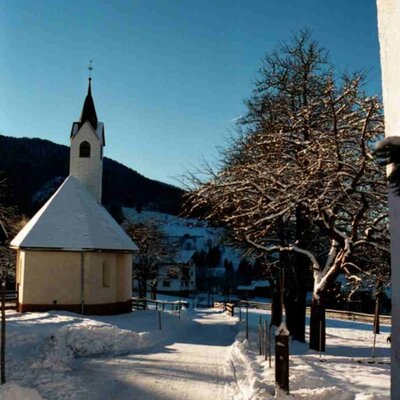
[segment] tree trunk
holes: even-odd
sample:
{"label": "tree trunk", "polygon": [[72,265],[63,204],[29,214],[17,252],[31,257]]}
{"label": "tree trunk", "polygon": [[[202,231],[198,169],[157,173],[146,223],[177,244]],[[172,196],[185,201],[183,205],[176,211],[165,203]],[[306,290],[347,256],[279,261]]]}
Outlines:
{"label": "tree trunk", "polygon": [[278,326],[281,324],[282,320],[282,308],[281,299],[280,286],[280,282],[279,273],[278,275],[277,273],[275,278],[270,280],[272,293],[271,292],[272,297],[271,316],[271,325]]}
{"label": "tree trunk", "polygon": [[314,297],[313,296],[311,308],[310,329],[310,349],[318,351],[325,351],[326,332],[325,311],[325,293],[319,294],[319,299]]}
{"label": "tree trunk", "polygon": [[304,257],[300,258],[296,257],[295,264],[293,267],[286,269],[285,290],[285,306],[287,327],[293,339],[301,342],[305,342],[306,305],[306,298],[307,280],[309,269],[308,260],[304,260]]}
{"label": "tree trunk", "polygon": [[[288,329],[293,339],[305,343],[306,308],[307,281],[310,275],[310,263],[309,258],[301,254],[297,253],[294,258],[290,257],[290,266],[289,270],[292,276],[286,278],[286,291],[285,308],[287,316],[286,320]],[[310,221],[307,208],[303,205],[296,206],[296,237],[300,247],[307,248],[309,244]]]}
{"label": "tree trunk", "polygon": [[154,284],[152,284],[151,289],[151,298],[152,300],[156,300],[156,293],[157,293],[156,289],[156,285]]}
{"label": "tree trunk", "polygon": [[139,289],[139,297],[141,298],[145,298],[147,294],[146,287],[146,279],[141,277],[138,279]]}
{"label": "tree trunk", "polygon": [[380,334],[380,320],[379,315],[380,317],[380,296],[378,293],[376,296],[375,310],[374,314],[373,331],[374,334]]}

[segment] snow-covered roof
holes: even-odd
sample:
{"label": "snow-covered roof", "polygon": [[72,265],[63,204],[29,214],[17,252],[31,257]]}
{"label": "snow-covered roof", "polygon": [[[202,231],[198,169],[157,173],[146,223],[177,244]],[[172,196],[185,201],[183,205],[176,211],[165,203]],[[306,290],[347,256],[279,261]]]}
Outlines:
{"label": "snow-covered roof", "polygon": [[250,285],[239,285],[237,286],[237,290],[254,290],[257,288],[265,288],[270,287],[270,285],[269,281],[265,280],[255,280],[257,281],[252,281]]}
{"label": "snow-covered roof", "polygon": [[25,226],[11,242],[11,246],[15,248],[43,248],[73,250],[109,250],[134,251],[138,249],[135,244],[106,210],[98,204],[82,183],[74,177],[69,176],[55,193]]}
{"label": "snow-covered roof", "polygon": [[195,252],[195,250],[182,250],[177,253],[175,257],[175,261],[180,264],[184,264],[189,263],[193,256]]}

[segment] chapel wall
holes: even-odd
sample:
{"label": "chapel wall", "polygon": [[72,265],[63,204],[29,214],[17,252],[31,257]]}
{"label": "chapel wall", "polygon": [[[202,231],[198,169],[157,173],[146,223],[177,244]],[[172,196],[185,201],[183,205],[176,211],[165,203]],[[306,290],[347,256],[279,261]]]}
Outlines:
{"label": "chapel wall", "polygon": [[24,261],[22,264],[20,286],[20,297],[19,301],[24,304],[34,304],[45,305],[80,304],[80,253],[73,252],[49,251],[24,251]]}

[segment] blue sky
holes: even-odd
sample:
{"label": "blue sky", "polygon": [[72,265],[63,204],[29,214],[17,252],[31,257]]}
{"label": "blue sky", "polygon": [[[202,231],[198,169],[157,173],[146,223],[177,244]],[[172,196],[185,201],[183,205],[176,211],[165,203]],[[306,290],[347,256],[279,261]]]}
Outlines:
{"label": "blue sky", "polygon": [[202,159],[215,160],[217,146],[223,146],[232,126],[232,120],[244,113],[243,101],[251,93],[263,55],[304,25],[310,27],[319,43],[329,49],[332,61],[341,69],[369,71],[368,91],[372,94],[381,92],[379,58],[375,1],[371,0],[168,0],[117,1],[71,0],[1,0],[0,5],[0,134],[18,137],[38,137],[68,145],[71,125],[79,116],[87,88],[87,66],[90,59],[94,59],[93,94],[99,119],[105,123],[106,141],[105,155],[133,168],[145,176],[177,185],[176,177],[200,163]]}

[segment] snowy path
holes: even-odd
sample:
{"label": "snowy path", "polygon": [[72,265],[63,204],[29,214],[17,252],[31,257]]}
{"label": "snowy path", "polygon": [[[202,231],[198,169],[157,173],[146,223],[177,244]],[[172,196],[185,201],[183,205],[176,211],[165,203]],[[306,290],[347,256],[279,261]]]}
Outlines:
{"label": "snowy path", "polygon": [[227,357],[228,348],[234,341],[236,330],[233,320],[223,314],[204,311],[199,313],[195,320],[196,324],[189,335],[185,334],[183,338],[178,339],[175,343],[140,354],[131,354],[123,357],[90,359],[77,361],[73,371],[80,377],[85,376],[86,383],[85,392],[80,394],[87,400],[118,399],[162,400],[177,399],[199,400],[209,399],[216,400],[231,399],[233,377]]}

